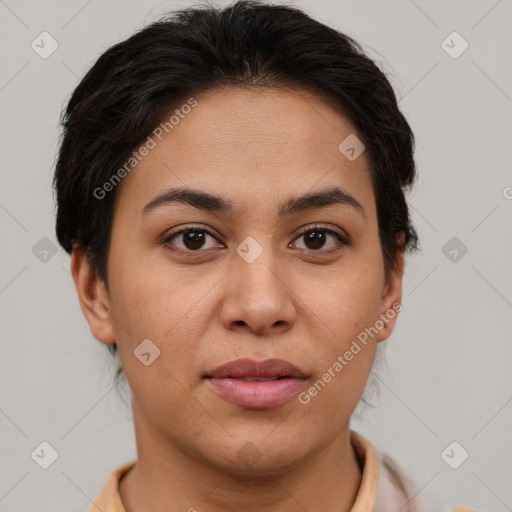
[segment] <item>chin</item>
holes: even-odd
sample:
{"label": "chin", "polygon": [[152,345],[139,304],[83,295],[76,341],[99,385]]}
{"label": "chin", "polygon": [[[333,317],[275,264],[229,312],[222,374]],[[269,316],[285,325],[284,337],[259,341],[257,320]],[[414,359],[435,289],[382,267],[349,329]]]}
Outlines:
{"label": "chin", "polygon": [[214,454],[209,454],[207,457],[209,462],[225,472],[242,477],[261,478],[275,477],[285,474],[307,456],[306,450],[303,439],[297,439],[292,443],[289,436],[285,436],[288,443],[276,436],[260,430],[257,435],[248,435],[244,438],[252,440],[242,441],[238,439],[230,439],[224,447]]}

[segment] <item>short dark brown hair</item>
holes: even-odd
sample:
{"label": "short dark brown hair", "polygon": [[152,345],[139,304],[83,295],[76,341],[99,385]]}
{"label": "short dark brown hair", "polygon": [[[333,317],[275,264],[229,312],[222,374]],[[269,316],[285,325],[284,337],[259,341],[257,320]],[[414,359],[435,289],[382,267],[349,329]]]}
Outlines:
{"label": "short dark brown hair", "polygon": [[[410,219],[404,191],[415,180],[414,136],[408,123],[400,111],[393,89],[385,75],[357,42],[348,36],[313,19],[298,8],[245,0],[221,9],[206,5],[196,6],[172,13],[105,51],[86,74],[74,91],[61,117],[62,133],[54,178],[57,204],[56,233],[59,243],[70,254],[75,241],[86,252],[90,265],[108,287],[107,262],[117,188],[100,198],[95,194],[129,159],[133,151],[141,145],[170,111],[191,96],[223,86],[281,87],[309,91],[326,100],[355,126],[369,156],[386,279],[394,267],[398,250],[418,248],[418,238]],[[403,234],[405,243],[400,245],[398,234]]]}

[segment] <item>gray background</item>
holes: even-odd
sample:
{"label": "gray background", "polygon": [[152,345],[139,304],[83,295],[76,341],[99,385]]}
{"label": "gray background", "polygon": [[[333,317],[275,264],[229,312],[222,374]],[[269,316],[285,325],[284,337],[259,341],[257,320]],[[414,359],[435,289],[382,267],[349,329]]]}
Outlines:
{"label": "gray background", "polygon": [[[381,397],[352,427],[371,440],[378,449],[393,455],[415,482],[419,497],[428,491],[484,511],[512,511],[512,390],[510,333],[512,325],[512,200],[511,145],[512,125],[511,0],[448,1],[306,1],[294,2],[316,18],[357,38],[388,74],[417,139],[416,157],[420,178],[410,197],[413,218],[422,241],[422,252],[407,259],[402,312],[393,336],[385,344],[388,365],[377,371]],[[46,1],[0,0],[0,48],[2,60],[0,84],[2,179],[0,210],[2,264],[0,270],[1,346],[0,369],[0,511],[86,511],[113,469],[136,457],[131,413],[112,386],[114,365],[105,347],[91,336],[81,312],[69,272],[69,257],[57,246],[54,231],[54,209],[51,180],[57,146],[59,111],[84,73],[103,51],[169,10],[192,2],[120,1]],[[58,451],[58,459],[46,470],[37,466],[30,454],[45,440]],[[30,46],[42,31],[48,31],[60,46],[51,56],[43,60]],[[458,469],[452,469],[440,455],[452,441],[457,441],[470,455]],[[469,43],[467,51],[452,59],[441,44],[455,30]],[[450,453],[452,465],[461,459],[459,448]],[[448,41],[454,52],[461,48],[460,41]],[[45,244],[57,252],[44,255]]]}

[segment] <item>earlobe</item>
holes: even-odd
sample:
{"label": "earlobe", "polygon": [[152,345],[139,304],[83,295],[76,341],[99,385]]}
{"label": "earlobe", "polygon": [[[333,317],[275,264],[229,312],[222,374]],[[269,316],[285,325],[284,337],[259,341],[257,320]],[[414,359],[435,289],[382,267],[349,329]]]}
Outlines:
{"label": "earlobe", "polygon": [[84,251],[75,243],[71,256],[71,271],[78,297],[81,309],[89,325],[90,330],[93,336],[99,341],[105,344],[115,344],[115,337],[109,309],[109,297],[104,283],[97,274],[92,271]]}
{"label": "earlobe", "polygon": [[383,328],[379,330],[376,341],[383,341],[391,335],[402,307],[402,284],[404,269],[404,250],[400,250],[396,252],[395,266],[384,288],[381,301],[380,318],[383,324]]}

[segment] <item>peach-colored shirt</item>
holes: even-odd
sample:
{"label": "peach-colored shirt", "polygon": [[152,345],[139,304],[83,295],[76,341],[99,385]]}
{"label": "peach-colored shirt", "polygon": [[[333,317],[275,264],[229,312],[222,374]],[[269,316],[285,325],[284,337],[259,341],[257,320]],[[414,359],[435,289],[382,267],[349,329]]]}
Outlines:
{"label": "peach-colored shirt", "polygon": [[[350,439],[358,457],[362,468],[362,477],[359,489],[351,512],[391,512],[400,509],[405,504],[404,497],[393,483],[391,478],[385,467],[380,463],[379,458],[373,446],[364,438],[354,431],[350,431]],[[87,512],[126,512],[121,500],[118,487],[121,477],[136,464],[136,459],[119,467],[112,472],[101,492]],[[451,512],[452,508],[436,509],[428,508],[428,504],[418,504],[415,498],[414,503],[416,511]],[[476,510],[467,508],[456,504],[452,512],[477,512]]]}

